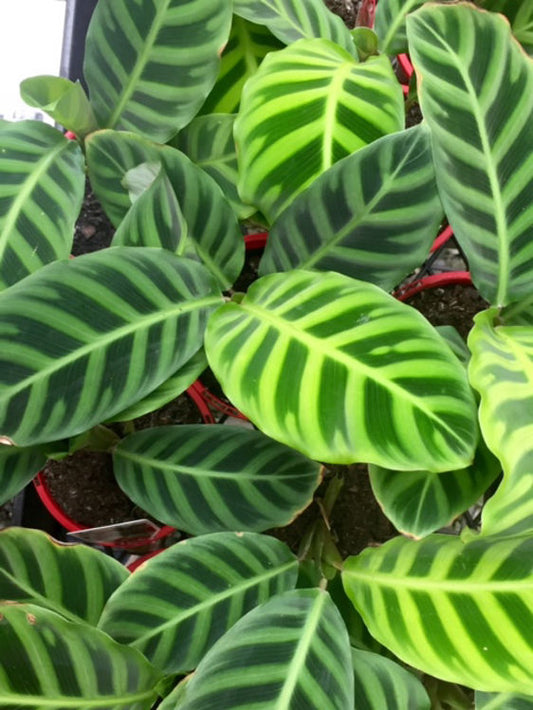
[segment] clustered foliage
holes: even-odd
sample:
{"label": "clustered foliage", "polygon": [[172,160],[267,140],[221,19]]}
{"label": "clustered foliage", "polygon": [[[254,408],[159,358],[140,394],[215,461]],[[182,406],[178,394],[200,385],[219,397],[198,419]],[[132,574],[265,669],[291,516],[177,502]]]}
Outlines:
{"label": "clustered foliage", "polygon": [[[177,397],[209,365],[230,401],[256,425],[254,430],[207,425],[162,427],[131,433],[112,446],[115,475],[125,494],[159,520],[195,536],[168,549],[131,574],[113,559],[85,546],[62,547],[38,531],[7,529],[0,538],[0,673],[0,707],[175,709],[310,708],[333,710],[443,707],[470,707],[456,685],[420,682],[423,675],[475,689],[475,708],[528,708],[533,706],[533,68],[533,9],[529,0],[481,0],[476,4],[378,0],[375,27],[350,30],[318,0],[99,0],[87,37],[84,74],[90,91],[57,76],[28,78],[20,89],[28,103],[43,108],[78,139],[36,121],[0,124],[0,436],[0,494],[5,501],[23,487],[46,462],[87,444],[96,426],[133,419]],[[322,475],[320,463],[367,463],[378,502],[403,535],[341,561],[323,524],[300,557],[263,531],[286,524],[310,501]],[[390,294],[424,260],[444,217],[449,221],[487,308],[477,316],[466,346]],[[111,248],[69,261],[74,222],[81,206],[85,174],[117,230]],[[244,262],[243,219],[268,226],[269,236],[257,280],[244,296],[232,290]],[[404,92],[395,73],[395,54],[408,52],[416,70],[408,96],[418,95],[424,121],[405,130]],[[481,529],[452,536],[437,532],[478,500],[503,471],[502,481],[483,509]]]}

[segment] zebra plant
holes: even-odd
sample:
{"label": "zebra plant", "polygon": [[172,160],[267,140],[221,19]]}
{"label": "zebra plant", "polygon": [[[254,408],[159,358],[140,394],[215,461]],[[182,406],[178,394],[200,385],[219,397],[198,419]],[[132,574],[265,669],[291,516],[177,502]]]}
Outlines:
{"label": "zebra plant", "polygon": [[[196,536],[163,552],[131,576],[113,560],[85,547],[60,547],[38,532],[9,530],[0,534],[2,608],[0,619],[0,707],[109,708],[201,708],[430,708],[420,675],[476,689],[476,707],[525,707],[533,703],[533,406],[532,226],[533,66],[528,55],[528,3],[438,5],[379,0],[374,51],[368,51],[370,33],[351,32],[317,0],[157,0],[100,0],[88,33],[85,70],[90,99],[77,84],[50,77],[26,80],[22,93],[78,135],[70,142],[55,129],[32,122],[0,125],[1,216],[0,307],[0,413],[2,498],[11,497],[53,454],[81,445],[100,424],[131,419],[174,398],[209,364],[228,397],[254,423],[256,431],[215,426],[165,427],[130,434],[112,445],[116,478],[127,494],[157,518]],[[309,501],[321,478],[320,463],[368,463],[375,496],[403,536],[342,562],[320,522],[321,548],[309,581],[308,560],[262,532],[289,522]],[[442,333],[388,293],[423,261],[445,213],[488,308],[478,315],[461,360]],[[73,223],[80,204],[85,171],[117,230],[112,248],[68,261]],[[403,29],[419,82],[423,124],[404,131],[402,92],[388,57]],[[266,220],[271,231],[257,280],[244,296],[231,289],[244,263],[239,219]],[[479,499],[503,469],[503,480],[483,510],[482,530],[451,537],[437,532]],[[436,680],[426,683],[437,708],[445,692]],[[505,20],[490,10],[508,11],[516,38]],[[471,703],[455,688],[455,707]]]}

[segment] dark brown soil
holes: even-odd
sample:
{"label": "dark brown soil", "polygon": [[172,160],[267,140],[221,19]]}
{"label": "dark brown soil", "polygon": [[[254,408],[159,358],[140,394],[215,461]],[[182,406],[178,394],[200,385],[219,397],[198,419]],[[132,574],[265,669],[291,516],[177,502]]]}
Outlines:
{"label": "dark brown soil", "polygon": [[341,17],[349,28],[355,27],[358,9],[360,4],[360,0],[324,0],[327,7],[333,12]]}
{"label": "dark brown soil", "polygon": [[[49,461],[44,470],[47,484],[52,495],[69,517],[83,526],[94,527],[149,517],[143,510],[135,506],[120,489],[113,475],[112,458],[108,453],[81,450],[61,461]],[[186,395],[182,395],[163,407],[134,421],[135,430],[171,424],[181,424],[202,423],[202,418],[193,401]]]}
{"label": "dark brown soil", "polygon": [[112,224],[102,210],[100,204],[96,199],[90,185],[88,179],[86,183],[85,196],[81,211],[76,225],[75,230],[72,254],[76,256],[96,251],[109,246],[115,230]]}
{"label": "dark brown soil", "polygon": [[435,326],[446,325],[454,326],[465,340],[473,325],[473,316],[489,306],[474,287],[462,285],[449,286],[436,288],[420,292],[406,302],[418,310]]}

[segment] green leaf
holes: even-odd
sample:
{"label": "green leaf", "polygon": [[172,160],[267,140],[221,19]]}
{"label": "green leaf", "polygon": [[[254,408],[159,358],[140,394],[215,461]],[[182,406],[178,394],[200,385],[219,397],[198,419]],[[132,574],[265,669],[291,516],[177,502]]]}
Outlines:
{"label": "green leaf", "polygon": [[297,561],[288,548],[275,538],[249,533],[216,533],[181,542],[148,561],[132,575],[110,599],[102,616],[99,627],[120,642],[139,649],[154,665],[168,673],[183,672],[194,668],[214,642],[250,610],[270,598],[295,586],[297,575]]}
{"label": "green leaf", "polygon": [[234,710],[251,708],[277,710],[300,707],[309,710],[353,710],[353,678],[348,637],[339,613],[326,591],[315,590],[296,590],[279,595],[250,612],[226,633],[203,659],[186,687],[184,703],[178,707],[183,710]]}
{"label": "green leaf", "polygon": [[239,192],[244,201],[255,205],[272,221],[318,176],[342,158],[382,136],[400,130],[404,122],[403,94],[387,57],[371,57],[361,65],[345,50],[327,39],[299,40],[281,51],[268,54],[256,73],[247,83],[243,92],[240,111],[235,126],[240,172]]}
{"label": "green leaf", "polygon": [[0,531],[0,599],[29,603],[47,608],[73,621],[84,621],[96,626],[107,600],[129,575],[127,569],[111,557],[84,545],[64,545],[54,540],[40,530],[13,527]]}
{"label": "green leaf", "polygon": [[83,155],[80,148],[74,141],[70,141],[52,127],[36,120],[5,124],[0,133],[0,174],[2,178],[0,198],[0,290],[11,285],[50,262],[68,257],[71,249],[75,222],[81,206],[85,182]]}
{"label": "green leaf", "polygon": [[527,0],[477,0],[477,3],[483,8],[493,12],[498,12],[503,14],[509,19],[514,36],[519,41],[530,56],[533,56],[533,5]]}
{"label": "green leaf", "polygon": [[20,93],[23,100],[30,106],[36,107],[45,111],[56,121],[69,130],[74,132],[77,136],[82,138],[89,133],[97,129],[96,120],[87,96],[81,84],[62,77],[41,75],[25,79],[20,86]]}
{"label": "green leaf", "polygon": [[270,528],[285,526],[310,503],[313,493],[320,481],[321,466],[298,453],[266,437],[260,432],[237,427],[188,425],[160,427],[131,434],[116,447],[113,456],[115,477],[120,486],[129,498],[157,519],[194,535],[225,530],[263,531]]}
{"label": "green leaf", "polygon": [[425,260],[444,214],[437,191],[427,127],[421,125],[412,129],[384,137],[338,162],[317,178],[279,217],[272,227],[260,267],[260,274],[297,268],[335,271],[376,284],[389,291]]}
{"label": "green leaf", "polygon": [[493,694],[476,691],[475,696],[475,706],[476,710],[533,710],[533,697],[529,696],[518,695],[513,693],[509,693]]}
{"label": "green leaf", "polygon": [[82,256],[72,261],[50,264],[4,292],[0,298],[0,350],[3,359],[0,374],[0,432],[13,440],[16,445],[27,446],[73,436],[109,418],[145,397],[186,363],[201,347],[207,316],[221,303],[221,295],[203,266],[159,249],[116,247]]}
{"label": "green leaf", "polygon": [[383,511],[399,532],[417,538],[421,538],[451,524],[455,518],[476,503],[501,471],[501,464],[490,453],[484,444],[480,441],[473,463],[465,469],[440,473],[430,473],[426,471],[393,471],[375,466],[369,466],[370,478],[373,492]]}
{"label": "green leaf", "polygon": [[238,112],[242,90],[247,79],[254,74],[264,57],[270,52],[283,48],[284,44],[279,41],[269,30],[266,26],[249,22],[234,14],[230,36],[222,54],[220,71],[215,85],[201,109],[201,114],[232,114]]}
{"label": "green leaf", "polygon": [[232,206],[236,216],[240,219],[246,219],[254,213],[255,208],[242,202],[237,191],[238,173],[236,148],[233,136],[234,115],[214,114],[197,117],[177,135],[173,142],[174,146],[180,150],[215,180]]}
{"label": "green leaf", "polygon": [[[244,262],[244,241],[236,218],[230,205],[213,179],[175,148],[157,145],[132,134],[112,131],[100,131],[87,138],[86,145],[88,166],[91,184],[106,213],[117,227],[130,208],[131,204],[129,193],[132,175],[130,171],[144,164],[161,165],[172,186],[188,229],[188,236],[195,253],[215,276],[222,289],[232,285],[240,273]],[[144,180],[150,180],[145,171]]]}
{"label": "green leaf", "polygon": [[69,622],[53,612],[33,605],[13,605],[1,604],[0,611],[0,708],[27,708],[31,710],[50,708],[57,710],[150,710],[157,696],[156,685],[161,676],[137,650],[118,645],[101,631],[83,624]]}
{"label": "green leaf", "polygon": [[440,325],[442,326],[435,326],[436,331],[440,334],[456,356],[463,364],[466,368],[470,359],[470,352],[463,338],[454,326]]}
{"label": "green leaf", "polygon": [[353,55],[357,57],[351,34],[339,16],[330,12],[321,0],[306,0],[305,3],[298,0],[233,0],[233,10],[235,14],[253,22],[264,25],[280,40],[285,44],[289,44],[301,39],[321,38],[330,40],[338,45]]}
{"label": "green leaf", "polygon": [[377,548],[369,548],[359,555],[348,559],[344,565],[343,579],[346,590],[373,635],[406,663],[438,678],[491,692],[513,692],[533,694],[533,641],[531,634],[533,619],[533,538],[479,538],[465,544],[462,540],[446,535],[433,535],[418,542],[398,537]]}
{"label": "green leaf", "polygon": [[502,306],[530,294],[533,262],[529,236],[533,227],[533,179],[529,159],[533,151],[533,63],[513,39],[507,22],[500,15],[479,11],[469,4],[424,7],[408,18],[407,23],[411,54],[420,82],[419,96],[422,110],[431,130],[437,181],[445,211],[458,241],[466,255],[475,285],[486,300],[495,305]]}
{"label": "green leaf", "polygon": [[180,255],[186,250],[188,239],[188,226],[171,183],[162,167],[156,176],[141,194],[136,197],[132,205],[117,229],[113,237],[112,246],[134,246],[161,247]]}
{"label": "green leaf", "polygon": [[194,355],[167,380],[161,385],[141,400],[107,420],[108,422],[129,421],[154,411],[170,402],[184,392],[199,376],[207,367],[207,359],[203,347]]}
{"label": "green leaf", "polygon": [[0,443],[0,505],[11,499],[23,489],[43,467],[48,457],[43,447],[36,447],[20,448]]}
{"label": "green leaf", "polygon": [[355,684],[355,710],[419,710],[430,710],[430,702],[427,693],[422,684],[414,675],[392,660],[371,652],[352,648],[352,655]]}
{"label": "green leaf", "polygon": [[208,361],[230,401],[267,435],[298,450],[312,459],[334,463],[369,462],[398,469],[443,471],[468,465],[473,456],[477,436],[475,407],[464,369],[423,316],[375,286],[339,274],[296,271],[263,277],[252,285],[242,303],[226,303],[210,318],[205,343]]}
{"label": "green leaf", "polygon": [[406,18],[408,14],[424,4],[425,0],[379,0],[376,6],[374,29],[379,39],[379,47],[382,53],[389,55],[394,55],[408,52],[408,44],[406,30]]}
{"label": "green leaf", "polygon": [[94,112],[100,127],[127,131],[131,130],[147,138],[164,143],[193,118],[200,108],[215,82],[220,64],[220,54],[229,36],[232,12],[231,4],[225,0],[157,0],[153,2],[132,2],[128,0],[100,0],[93,14],[87,35],[85,54],[84,71]]}
{"label": "green leaf", "polygon": [[487,503],[483,511],[482,534],[487,535],[502,534],[509,535],[533,533],[533,326],[500,326],[493,323],[497,315],[496,308],[479,314],[475,318],[475,324],[468,341],[472,354],[469,370],[471,384],[479,392],[481,399],[479,418],[482,434],[488,446],[500,460],[504,471],[504,478],[496,493]]}

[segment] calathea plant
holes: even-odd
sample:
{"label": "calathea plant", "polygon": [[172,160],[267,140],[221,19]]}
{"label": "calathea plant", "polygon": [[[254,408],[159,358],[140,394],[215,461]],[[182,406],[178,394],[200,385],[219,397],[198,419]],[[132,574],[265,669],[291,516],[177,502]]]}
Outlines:
{"label": "calathea plant", "polygon": [[[30,79],[22,90],[79,136],[76,145],[51,128],[30,122],[0,126],[0,166],[3,190],[2,243],[0,434],[12,444],[1,451],[3,491],[12,496],[52,453],[75,447],[98,425],[130,418],[177,395],[209,363],[226,394],[259,429],[230,435],[226,427],[172,427],[132,433],[112,447],[117,478],[130,497],[162,520],[199,536],[165,551],[132,575],[94,550],[58,547],[38,533],[11,529],[1,534],[2,584],[1,654],[0,705],[150,708],[162,696],[161,708],[336,708],[430,707],[418,678],[386,653],[420,673],[477,690],[476,707],[511,707],[533,695],[532,432],[531,240],[533,69],[524,32],[529,4],[511,15],[521,47],[504,18],[468,4],[446,5],[410,3],[379,2],[374,50],[368,30],[350,33],[321,3],[260,0],[165,2],[100,0],[87,36],[86,69],[90,100],[74,85],[50,78]],[[313,576],[284,545],[260,532],[288,521],[309,499],[321,476],[318,462],[368,462],[375,495],[403,535],[342,562],[324,533]],[[387,293],[422,262],[445,213],[467,258],[475,285],[490,306],[478,315],[461,360],[426,319]],[[68,261],[72,224],[81,199],[84,168],[117,231],[113,248]],[[231,292],[244,255],[238,220],[252,217],[269,223],[270,235],[258,279],[245,296]],[[387,54],[404,29],[416,71],[423,124],[404,131],[402,94]],[[484,508],[482,530],[453,537],[435,532],[478,500],[503,468],[503,482]]]}

